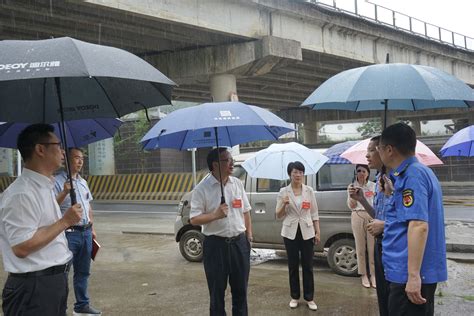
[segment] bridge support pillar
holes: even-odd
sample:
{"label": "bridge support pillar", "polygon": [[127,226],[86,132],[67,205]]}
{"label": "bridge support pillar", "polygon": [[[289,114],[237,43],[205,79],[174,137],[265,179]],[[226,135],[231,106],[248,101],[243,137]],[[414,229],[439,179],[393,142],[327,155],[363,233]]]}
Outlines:
{"label": "bridge support pillar", "polygon": [[307,145],[313,145],[318,143],[318,122],[316,121],[305,120],[303,124],[304,124],[303,134],[304,140],[304,144]]}
{"label": "bridge support pillar", "polygon": [[[213,75],[210,79],[210,89],[211,95],[213,102],[217,102],[238,101],[237,92],[236,80],[236,76],[232,74],[219,74]],[[240,154],[240,149],[239,145],[232,147],[231,152],[233,156]]]}

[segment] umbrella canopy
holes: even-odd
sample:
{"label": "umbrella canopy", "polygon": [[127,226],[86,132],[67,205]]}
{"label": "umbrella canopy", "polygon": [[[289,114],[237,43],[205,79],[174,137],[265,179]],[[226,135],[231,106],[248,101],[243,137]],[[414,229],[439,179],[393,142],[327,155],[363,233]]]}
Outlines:
{"label": "umbrella canopy", "polygon": [[279,180],[284,180],[288,179],[287,167],[290,162],[299,161],[305,166],[305,175],[316,174],[329,158],[315,151],[295,142],[289,142],[291,143],[277,144],[272,144],[267,148],[259,151],[252,157],[246,160],[242,165],[250,176],[256,178],[263,178]]}
{"label": "umbrella canopy", "polygon": [[272,113],[264,109],[239,102],[221,102],[219,103],[206,103],[196,106],[178,110],[172,112],[153,126],[141,140],[145,150],[151,150],[161,148],[172,148],[180,150],[195,148],[219,146],[225,146],[229,147],[250,141],[263,140],[275,140],[285,134],[294,130],[291,125]]}
{"label": "umbrella canopy", "polygon": [[[103,117],[115,118],[142,109],[166,104],[170,104],[172,88],[175,84],[154,67],[142,59],[121,49],[92,44],[66,37],[54,39],[31,41],[5,40],[0,41],[0,118],[7,122],[52,123],[68,120]],[[62,105],[64,117],[60,117]]]}
{"label": "umbrella canopy", "polygon": [[[354,164],[363,164],[367,165],[368,163],[366,158],[367,148],[370,142],[370,138],[359,142],[355,144],[343,152],[340,156],[350,161],[350,162]],[[417,140],[416,147],[416,151],[415,155],[421,163],[427,166],[440,165],[444,163],[425,145],[421,141]]]}
{"label": "umbrella canopy", "polygon": [[345,142],[339,143],[334,145],[327,149],[324,153],[324,155],[328,157],[330,159],[325,163],[330,164],[351,164],[351,162],[345,158],[341,157],[341,154],[349,148],[359,142],[357,141],[347,141]]}
{"label": "umbrella canopy", "polygon": [[308,106],[314,109],[332,109],[358,111],[375,110],[417,110],[453,107],[468,107],[474,105],[474,91],[462,81],[451,75],[436,68],[425,66],[397,63],[392,64],[380,64],[352,69],[342,72],[330,78],[322,84],[303,102],[302,106]]}
{"label": "umbrella canopy", "polygon": [[[29,41],[5,40],[0,42],[0,118],[6,122],[50,123],[61,122],[60,127],[63,135],[67,135],[63,121],[93,118],[116,118],[138,110],[170,103],[172,86],[176,85],[155,68],[140,58],[128,52],[115,48],[92,44],[66,37],[56,39]],[[65,161],[71,185],[71,204],[75,204],[76,199],[67,158]],[[67,142],[68,137],[61,138],[65,148],[69,147]]]}
{"label": "umbrella canopy", "polygon": [[454,134],[444,145],[440,151],[442,157],[455,156],[464,156],[469,157],[474,156],[474,124],[461,130]]}
{"label": "umbrella canopy", "polygon": [[[116,132],[123,122],[119,119],[111,118],[100,118],[96,119],[90,119],[67,121],[65,123],[65,127],[69,148],[78,147],[82,147],[94,142],[113,137]],[[9,148],[17,148],[17,138],[21,131],[29,125],[29,123],[0,123],[0,147]],[[53,125],[55,129],[55,133],[59,139],[62,139],[59,124],[56,123],[51,125]]]}

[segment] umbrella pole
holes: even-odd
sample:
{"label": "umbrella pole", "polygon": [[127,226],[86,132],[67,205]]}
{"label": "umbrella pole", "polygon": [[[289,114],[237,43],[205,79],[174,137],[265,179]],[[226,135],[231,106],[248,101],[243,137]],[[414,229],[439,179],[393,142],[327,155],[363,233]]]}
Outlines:
{"label": "umbrella pole", "polygon": [[385,129],[387,124],[387,120],[388,104],[388,99],[384,99],[384,116],[383,129]]}
{"label": "umbrella pole", "polygon": [[217,127],[214,127],[216,143],[216,145],[218,153],[218,170],[220,183],[221,193],[221,204],[224,204],[225,202],[223,187],[221,171],[220,157],[219,152],[218,136],[218,132]]}
{"label": "umbrella pole", "polygon": [[73,182],[70,169],[69,167],[68,154],[67,138],[66,134],[64,117],[64,113],[61,94],[59,77],[55,77],[55,83],[58,96],[61,120],[60,125],[60,133],[62,140],[64,144],[65,154],[65,162],[66,170],[68,175],[68,179],[70,183],[71,188],[70,192],[71,204],[72,205],[76,204],[77,202],[75,191],[73,186]]}

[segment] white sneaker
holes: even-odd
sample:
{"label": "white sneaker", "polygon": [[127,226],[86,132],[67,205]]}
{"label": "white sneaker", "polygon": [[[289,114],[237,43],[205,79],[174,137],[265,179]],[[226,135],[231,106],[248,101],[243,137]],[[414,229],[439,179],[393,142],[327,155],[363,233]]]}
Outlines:
{"label": "white sneaker", "polygon": [[307,302],[308,308],[313,311],[316,311],[317,310],[317,306],[315,302],[313,301],[309,301],[311,302]]}
{"label": "white sneaker", "polygon": [[289,307],[292,308],[292,309],[297,307],[299,302],[297,301],[299,300],[293,299],[292,298],[289,304]]}

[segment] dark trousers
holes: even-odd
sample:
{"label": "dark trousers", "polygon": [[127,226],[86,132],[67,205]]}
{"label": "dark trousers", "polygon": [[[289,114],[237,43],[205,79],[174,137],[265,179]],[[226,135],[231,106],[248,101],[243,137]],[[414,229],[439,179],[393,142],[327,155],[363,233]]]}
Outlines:
{"label": "dark trousers", "polygon": [[2,307],[5,316],[35,316],[39,315],[58,316],[65,316],[67,307],[68,285],[67,273],[57,273],[59,274],[27,277],[16,277],[9,275],[5,284],[2,294],[3,303]]}
{"label": "dark trousers", "polygon": [[91,256],[92,246],[92,232],[90,228],[83,231],[66,232],[66,236],[68,241],[68,246],[73,255],[73,268],[74,272],[73,277],[73,284],[76,301],[74,305],[74,310],[79,310],[89,304],[88,287],[88,279],[90,275]]}
{"label": "dark trousers", "polygon": [[405,292],[406,284],[393,283],[389,283],[390,287],[389,300],[389,316],[430,316],[434,315],[434,295],[437,287],[437,283],[431,284],[422,284],[421,291],[421,296],[427,300],[426,304],[419,305],[413,304],[408,298]]}
{"label": "dark trousers", "polygon": [[284,242],[288,259],[289,280],[290,286],[290,294],[293,299],[300,299],[300,289],[299,272],[300,256],[301,254],[301,263],[303,275],[303,296],[306,301],[312,301],[314,297],[313,261],[314,249],[314,239],[303,240],[300,228],[298,225],[296,236],[294,240],[284,238]]}
{"label": "dark trousers", "polygon": [[232,315],[236,315],[248,316],[247,297],[247,290],[250,267],[250,245],[244,233],[232,239],[215,236],[206,236],[203,245],[203,262],[210,295],[210,316],[219,316],[226,315],[224,298],[227,285],[228,282],[231,288],[232,298]]}
{"label": "dark trousers", "polygon": [[375,277],[377,286],[376,291],[378,300],[379,312],[381,316],[388,316],[389,314],[388,306],[389,290],[389,283],[385,279],[383,264],[382,259],[382,238],[383,237],[379,236],[375,238],[374,251],[374,257]]}

